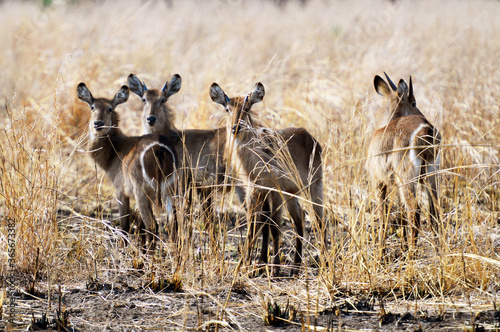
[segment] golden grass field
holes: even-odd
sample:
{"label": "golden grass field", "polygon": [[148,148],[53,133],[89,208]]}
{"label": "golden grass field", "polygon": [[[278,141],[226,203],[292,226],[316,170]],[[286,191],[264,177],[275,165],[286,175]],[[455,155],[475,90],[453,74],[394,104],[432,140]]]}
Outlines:
{"label": "golden grass field", "polygon": [[[11,330],[24,330],[47,314],[48,324],[38,321],[38,326],[55,329],[58,325],[81,330],[308,330],[390,330],[407,328],[413,331],[499,330],[500,252],[500,26],[498,1],[311,1],[304,8],[293,2],[281,8],[268,1],[215,0],[211,1],[119,1],[57,1],[45,8],[33,1],[0,3],[0,98],[0,225],[1,327],[7,327],[7,305],[15,292],[16,314]],[[210,100],[209,87],[215,81],[231,96],[247,94],[258,80],[265,85],[267,95],[255,111],[269,128],[304,127],[323,145],[325,212],[331,243],[329,250],[316,247],[308,232],[301,274],[294,278],[253,277],[251,265],[238,270],[243,231],[221,224],[216,246],[210,246],[195,208],[187,218],[198,234],[178,248],[163,238],[155,257],[141,255],[134,244],[122,249],[118,244],[121,236],[112,221],[116,206],[111,185],[87,154],[89,108],[76,97],[76,86],[83,80],[95,96],[111,98],[132,72],[138,75],[151,88],[159,88],[176,72],[183,77],[182,89],[168,101],[175,110],[177,128],[214,128],[226,124],[224,111]],[[412,76],[418,107],[443,135],[439,193],[443,235],[437,242],[424,218],[417,256],[405,260],[393,255],[389,261],[381,263],[377,239],[376,201],[364,167],[367,146],[373,130],[372,121],[384,100],[373,89],[373,77],[385,72],[396,82]],[[118,107],[123,131],[132,135],[141,134],[140,99],[132,94],[128,102]],[[269,303],[292,307],[284,326],[265,326],[270,319]],[[16,238],[14,268],[8,266],[8,220],[14,220]],[[290,256],[291,228],[286,222],[282,263]],[[395,252],[399,242],[396,232],[387,239]],[[226,206],[236,216],[243,215],[240,205]],[[4,280],[11,272],[15,277],[13,286]]]}

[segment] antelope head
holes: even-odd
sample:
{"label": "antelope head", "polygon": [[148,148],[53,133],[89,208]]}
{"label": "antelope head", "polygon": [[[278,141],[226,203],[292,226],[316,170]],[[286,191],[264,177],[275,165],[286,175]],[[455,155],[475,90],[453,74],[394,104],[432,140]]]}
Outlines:
{"label": "antelope head", "polygon": [[409,87],[402,78],[399,82],[397,87],[388,76],[388,75],[384,73],[387,79],[387,83],[384,79],[377,75],[374,79],[374,86],[377,93],[386,98],[387,104],[387,112],[385,117],[378,117],[379,121],[383,119],[383,123],[377,126],[378,129],[386,125],[393,120],[404,116],[413,115],[422,115],[422,114],[417,107],[416,100],[413,91],[411,75],[409,81]]}
{"label": "antelope head", "polygon": [[104,98],[94,98],[90,91],[84,83],[80,83],[77,88],[77,94],[79,99],[87,103],[90,107],[92,112],[90,121],[89,122],[89,130],[91,137],[101,137],[109,135],[114,129],[118,127],[119,121],[119,117],[115,110],[116,106],[127,101],[129,97],[129,88],[125,85],[121,87],[112,100]]}
{"label": "antelope head", "polygon": [[224,92],[217,83],[213,83],[210,89],[210,96],[214,102],[222,105],[228,113],[232,113],[232,119],[230,125],[231,131],[235,136],[246,129],[250,129],[254,127],[254,123],[252,119],[252,115],[251,109],[253,105],[263,100],[265,94],[265,90],[262,83],[258,82],[250,93],[244,97],[237,97],[230,99]]}
{"label": "antelope head", "polygon": [[144,82],[141,82],[137,76],[131,73],[128,78],[128,84],[131,91],[140,97],[144,104],[142,116],[144,133],[156,133],[161,134],[172,128],[174,116],[172,112],[166,103],[170,97],[180,90],[182,83],[180,75],[176,74],[172,76],[171,80],[166,82],[161,90],[152,89],[148,90]]}

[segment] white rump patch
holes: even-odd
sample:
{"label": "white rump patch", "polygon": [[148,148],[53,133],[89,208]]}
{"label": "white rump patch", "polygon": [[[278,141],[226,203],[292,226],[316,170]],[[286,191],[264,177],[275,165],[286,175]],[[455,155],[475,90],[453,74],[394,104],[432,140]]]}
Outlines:
{"label": "white rump patch", "polygon": [[[145,168],[144,157],[147,151],[155,146],[160,146],[160,147],[165,149],[171,153],[174,164],[175,166],[176,160],[175,155],[171,149],[167,146],[163,144],[156,142],[154,142],[150,144],[141,152],[140,159],[142,171],[143,176],[147,183],[154,189],[153,183],[155,179],[149,178],[149,177],[146,172]],[[175,169],[174,167],[174,172],[166,184],[167,187],[171,185],[173,183],[175,175]]]}
{"label": "white rump patch", "polygon": [[414,166],[415,168],[419,168],[423,165],[423,161],[420,156],[417,155],[417,151],[413,148],[415,145],[414,141],[416,137],[416,136],[420,130],[426,127],[430,127],[428,125],[424,123],[419,125],[411,135],[410,142],[410,147],[409,156],[410,160]]}

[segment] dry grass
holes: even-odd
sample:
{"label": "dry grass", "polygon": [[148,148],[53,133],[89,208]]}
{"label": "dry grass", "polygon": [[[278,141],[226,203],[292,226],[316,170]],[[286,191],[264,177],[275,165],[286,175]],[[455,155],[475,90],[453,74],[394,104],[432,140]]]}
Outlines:
{"label": "dry grass", "polygon": [[[51,293],[35,314],[48,310],[58,285],[124,282],[142,286],[180,283],[189,301],[216,303],[212,322],[198,312],[196,323],[189,320],[189,305],[156,321],[143,322],[136,327],[166,326],[175,329],[213,325],[215,321],[231,321],[231,328],[244,328],[245,317],[262,317],[274,299],[284,308],[288,300],[301,312],[302,324],[311,324],[319,312],[336,305],[353,294],[384,295],[395,307],[442,311],[465,308],[471,311],[483,310],[496,300],[500,275],[500,174],[500,71],[498,67],[500,25],[498,1],[469,1],[371,2],[311,1],[307,7],[293,5],[280,9],[269,2],[227,1],[183,2],[107,2],[57,3],[43,10],[33,2],[0,3],[0,39],[0,97],[5,98],[0,111],[0,216],[16,220],[16,266],[21,280],[37,277],[40,287]],[[212,128],[224,123],[224,112],[209,100],[209,84],[217,81],[230,96],[247,93],[258,80],[267,87],[263,105],[256,105],[258,115],[270,128],[305,126],[323,145],[325,179],[325,209],[332,240],[331,251],[318,253],[328,259],[317,267],[314,241],[307,246],[303,276],[292,281],[282,282],[250,277],[251,267],[237,270],[240,229],[228,233],[229,225],[221,224],[217,246],[210,246],[206,235],[187,237],[179,248],[165,241],[161,246],[161,259],[139,256],[133,244],[125,249],[118,246],[120,232],[111,226],[109,213],[114,206],[112,186],[86,155],[88,107],[76,99],[75,86],[83,80],[97,96],[111,97],[131,72],[158,88],[176,72],[183,77],[183,88],[169,100],[176,111],[178,128]],[[444,236],[438,249],[425,222],[417,258],[405,261],[393,256],[385,265],[378,258],[375,202],[364,168],[365,151],[372,131],[371,120],[382,102],[372,86],[373,76],[385,71],[395,80],[412,76],[419,108],[444,136],[440,194]],[[132,98],[120,109],[123,130],[131,135],[141,133],[139,98]],[[0,223],[0,275],[7,274],[7,225]],[[230,298],[229,289],[248,294],[248,300],[236,305]],[[194,213],[185,217],[197,232],[203,227]],[[92,326],[89,322],[71,321],[75,326]],[[395,234],[387,241],[397,250]],[[25,290],[28,283],[20,280],[19,289]],[[143,264],[141,273],[130,272]],[[29,324],[29,317],[16,319]]]}

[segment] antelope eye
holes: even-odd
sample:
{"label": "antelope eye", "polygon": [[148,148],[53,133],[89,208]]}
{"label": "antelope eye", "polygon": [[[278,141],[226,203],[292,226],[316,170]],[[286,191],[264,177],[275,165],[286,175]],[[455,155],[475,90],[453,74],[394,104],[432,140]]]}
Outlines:
{"label": "antelope eye", "polygon": [[413,102],[412,105],[412,107],[416,107],[416,102]]}
{"label": "antelope eye", "polygon": [[146,98],[143,97],[142,100],[143,103],[146,103]]}
{"label": "antelope eye", "polygon": [[95,110],[95,106],[93,105],[90,106],[90,107],[92,111]]}
{"label": "antelope eye", "polygon": [[107,110],[108,112],[112,112],[113,110],[114,109],[110,106]]}
{"label": "antelope eye", "polygon": [[161,100],[161,102],[162,104],[166,102],[166,99],[163,97]]}

